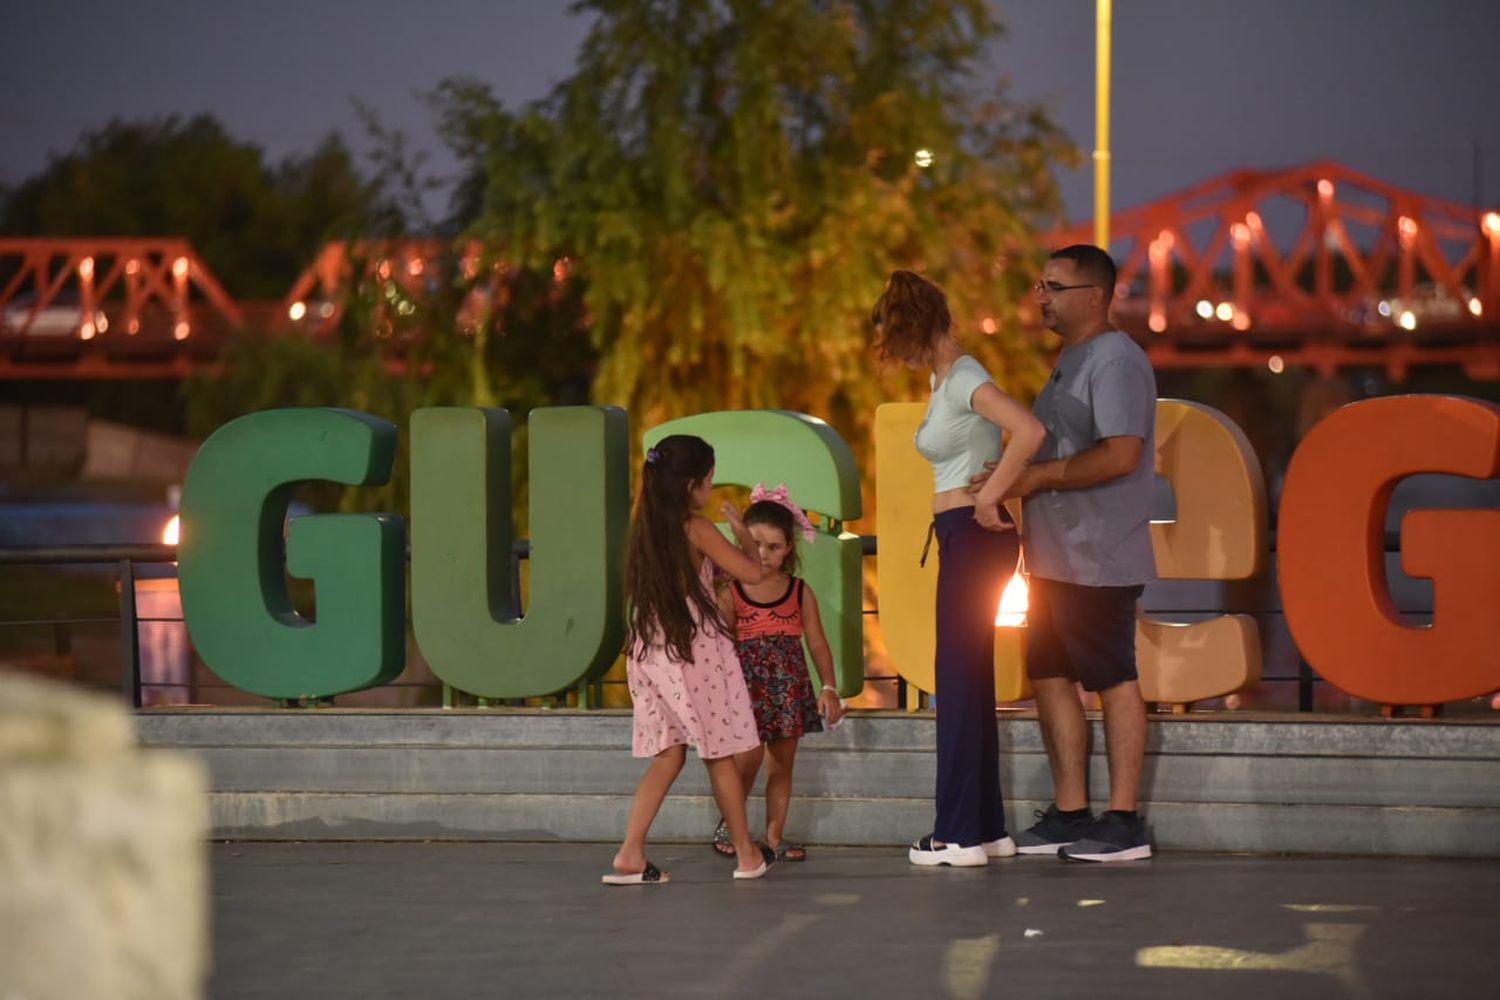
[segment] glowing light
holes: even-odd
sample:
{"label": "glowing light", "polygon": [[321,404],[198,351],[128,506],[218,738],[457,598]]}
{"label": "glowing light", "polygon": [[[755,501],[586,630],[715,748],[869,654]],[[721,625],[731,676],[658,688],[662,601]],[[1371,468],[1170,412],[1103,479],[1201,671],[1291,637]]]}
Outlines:
{"label": "glowing light", "polygon": [[1392,312],[1390,303],[1386,300],[1382,300],[1378,303],[1377,310],[1382,317],[1390,317]]}
{"label": "glowing light", "polygon": [[186,339],[190,336],[191,328],[189,323],[185,321],[180,321],[174,325],[173,333],[174,339],[181,341]]}
{"label": "glowing light", "polygon": [[1221,321],[1228,322],[1233,318],[1235,310],[1232,304],[1228,302],[1221,302],[1214,308],[1214,315]]}
{"label": "glowing light", "polygon": [[131,318],[127,325],[127,335],[134,335],[138,333],[140,328],[140,322],[138,318]]}
{"label": "glowing light", "polygon": [[179,280],[185,279],[189,271],[189,261],[184,257],[177,257],[172,266],[172,272],[175,278]]}
{"label": "glowing light", "polygon": [[332,302],[326,302],[321,303],[318,309],[319,316],[325,319],[332,316],[334,312],[334,307]]}
{"label": "glowing light", "polygon": [[1167,324],[1165,316],[1159,312],[1152,312],[1148,320],[1148,325],[1152,332],[1160,333],[1165,331]]}
{"label": "glowing light", "polygon": [[1010,627],[1014,628],[1025,627],[1029,601],[1027,585],[1023,576],[1018,573],[1013,575],[1002,592],[995,621],[996,627]]}
{"label": "glowing light", "polygon": [[1250,230],[1248,226],[1243,223],[1235,223],[1231,228],[1231,236],[1236,248],[1242,248],[1249,243],[1250,236]]}
{"label": "glowing light", "polygon": [[288,308],[288,316],[291,321],[296,322],[301,321],[305,316],[307,311],[305,302],[300,301],[296,301]]}
{"label": "glowing light", "polygon": [[1275,374],[1280,374],[1284,372],[1285,368],[1285,363],[1283,358],[1279,355],[1272,355],[1268,360],[1267,364],[1268,370]]}
{"label": "glowing light", "polygon": [[1478,317],[1483,316],[1483,306],[1480,300],[1476,297],[1471,297],[1468,302],[1468,306],[1469,310],[1473,316]]}
{"label": "glowing light", "polygon": [[1246,224],[1252,228],[1261,228],[1263,224],[1262,219],[1257,212],[1253,211],[1246,214],[1245,220]]}
{"label": "glowing light", "polygon": [[923,148],[917,150],[914,155],[914,162],[920,168],[925,168],[930,167],[934,160],[933,154],[929,149]]}
{"label": "glowing light", "polygon": [[1204,299],[1198,301],[1196,305],[1196,311],[1199,316],[1206,320],[1211,319],[1214,315],[1214,305],[1209,301]]}
{"label": "glowing light", "polygon": [[391,274],[391,264],[389,260],[381,260],[376,269],[378,277],[383,281],[388,280]]}
{"label": "glowing light", "polygon": [[407,268],[408,274],[414,277],[422,274],[425,268],[424,260],[417,258],[409,261]]}
{"label": "glowing light", "polygon": [[125,266],[125,274],[132,276],[137,275],[141,269],[140,261],[136,259],[130,259]]}
{"label": "glowing light", "polygon": [[81,279],[85,281],[91,281],[94,275],[95,263],[93,257],[85,257],[80,262],[78,266],[78,272]]}
{"label": "glowing light", "polygon": [[553,273],[554,281],[559,282],[565,281],[569,276],[571,272],[571,258],[563,257],[558,259],[554,262],[553,269]]}
{"label": "glowing light", "polygon": [[102,312],[97,314],[96,321],[97,332],[101,334],[107,332],[109,325],[107,318]]}
{"label": "glowing light", "polygon": [[1416,329],[1418,324],[1417,319],[1413,311],[1409,310],[1405,310],[1401,312],[1397,322],[1399,326],[1406,330],[1411,331]]}
{"label": "glowing light", "polygon": [[1326,201],[1331,200],[1334,194],[1334,186],[1333,181],[1326,179],[1320,179],[1317,183],[1317,191],[1320,198]]}
{"label": "glowing light", "polygon": [[170,545],[174,546],[179,544],[180,530],[180,516],[174,513],[167,522],[162,532],[161,541],[162,545]]}
{"label": "glowing light", "polygon": [[96,333],[96,328],[94,323],[89,321],[84,321],[81,325],[79,331],[80,340],[92,340]]}
{"label": "glowing light", "polygon": [[1492,238],[1500,237],[1500,212],[1490,211],[1483,215],[1481,221],[1481,228],[1486,235]]}
{"label": "glowing light", "polygon": [[1081,908],[1087,908],[1102,905],[1104,905],[1106,901],[1102,899],[1081,899],[1077,901],[1077,906]]}
{"label": "glowing light", "polygon": [[1249,314],[1241,310],[1235,310],[1230,323],[1235,330],[1242,331],[1249,329],[1251,322]]}
{"label": "glowing light", "polygon": [[981,321],[981,328],[986,335],[992,335],[997,332],[998,326],[994,318],[987,316]]}

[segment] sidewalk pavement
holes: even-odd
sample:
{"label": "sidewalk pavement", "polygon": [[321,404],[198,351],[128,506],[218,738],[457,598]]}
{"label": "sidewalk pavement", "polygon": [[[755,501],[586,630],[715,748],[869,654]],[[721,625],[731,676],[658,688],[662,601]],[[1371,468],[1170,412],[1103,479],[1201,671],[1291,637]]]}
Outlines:
{"label": "sidewalk pavement", "polygon": [[209,994],[217,1000],[325,998],[612,997],[783,997],[1022,998],[1072,997],[1353,998],[1484,995],[1500,988],[1500,952],[1492,931],[1500,892],[1500,866],[1491,862],[1166,854],[1145,862],[1087,866],[1033,856],[966,870],[913,868],[902,851],[811,847],[807,863],[782,863],[757,882],[733,882],[730,867],[705,845],[654,844],[651,858],[672,875],[666,886],[613,888],[599,884],[613,854],[611,845],[478,843],[223,843],[213,845],[214,971]]}

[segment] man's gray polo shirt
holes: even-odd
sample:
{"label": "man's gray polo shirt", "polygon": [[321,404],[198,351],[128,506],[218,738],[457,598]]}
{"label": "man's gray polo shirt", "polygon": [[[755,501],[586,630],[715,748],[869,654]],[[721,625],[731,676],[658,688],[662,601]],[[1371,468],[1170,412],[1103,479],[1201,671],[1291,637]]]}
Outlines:
{"label": "man's gray polo shirt", "polygon": [[1043,578],[1091,586],[1124,586],[1147,583],[1156,576],[1149,526],[1154,474],[1155,377],[1144,351],[1126,334],[1116,329],[1063,350],[1047,383],[1033,410],[1048,432],[1034,462],[1065,458],[1094,446],[1101,438],[1128,435],[1144,438],[1145,445],[1139,465],[1128,475],[1084,490],[1040,490],[1025,499],[1022,512],[1027,571]]}

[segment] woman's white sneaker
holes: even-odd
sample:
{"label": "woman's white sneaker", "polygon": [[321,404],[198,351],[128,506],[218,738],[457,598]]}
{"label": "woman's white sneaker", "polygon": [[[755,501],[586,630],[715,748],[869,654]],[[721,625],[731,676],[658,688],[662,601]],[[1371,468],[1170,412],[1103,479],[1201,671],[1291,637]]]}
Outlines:
{"label": "woman's white sneaker", "polygon": [[915,865],[931,867],[945,865],[956,867],[977,867],[984,866],[988,863],[990,855],[984,844],[965,847],[949,843],[939,845],[935,844],[934,837],[930,834],[921,838],[910,847],[908,854],[909,862]]}
{"label": "woman's white sneaker", "polygon": [[988,858],[1006,858],[1015,856],[1017,852],[1017,846],[1013,839],[1008,835],[996,840],[986,841],[982,846]]}

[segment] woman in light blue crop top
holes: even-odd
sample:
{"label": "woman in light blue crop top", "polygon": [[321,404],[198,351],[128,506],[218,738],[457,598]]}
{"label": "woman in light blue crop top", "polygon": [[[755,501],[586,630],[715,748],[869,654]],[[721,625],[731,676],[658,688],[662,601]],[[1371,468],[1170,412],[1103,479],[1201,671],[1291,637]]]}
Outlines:
{"label": "woman in light blue crop top", "polygon": [[[1001,499],[1045,439],[1045,429],[1026,407],[999,389],[979,362],[963,352],[954,335],[946,296],[935,284],[910,271],[895,271],[874,309],[875,346],[882,359],[931,369],[932,396],[914,444],[934,468],[933,521],[928,540],[937,539],[939,556],[935,658],[938,760],[933,830],[912,844],[907,857],[914,865],[978,866],[1015,853],[1015,845],[1007,835],[998,765],[998,737],[994,706],[993,631],[1000,595],[1016,568],[1020,541]],[[969,480],[998,459],[994,470],[976,493],[970,493]],[[1002,450],[1002,431],[1011,438]]]}

